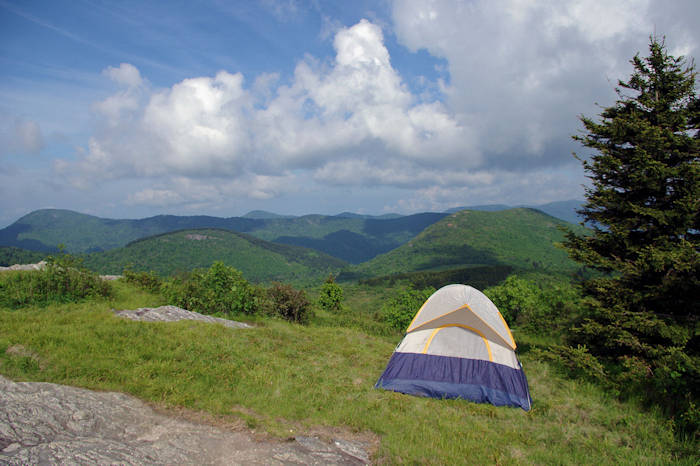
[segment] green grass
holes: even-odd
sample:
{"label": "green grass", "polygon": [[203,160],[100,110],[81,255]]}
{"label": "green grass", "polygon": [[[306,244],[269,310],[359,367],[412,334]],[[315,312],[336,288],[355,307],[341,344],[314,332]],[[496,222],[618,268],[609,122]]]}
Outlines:
{"label": "green grass", "polygon": [[[204,411],[220,416],[242,416],[251,427],[263,428],[280,436],[321,426],[342,427],[358,432],[372,432],[381,440],[372,460],[391,463],[611,464],[668,463],[675,460],[673,434],[658,414],[641,410],[633,403],[621,403],[610,398],[598,387],[563,378],[546,363],[532,359],[528,353],[522,355],[534,402],[532,412],[459,401],[446,401],[414,397],[373,389],[401,335],[377,336],[355,329],[317,324],[302,326],[270,320],[251,330],[238,330],[197,322],[159,323],[135,322],[115,317],[109,310],[163,304],[162,298],[123,283],[115,283],[114,298],[83,303],[24,308],[19,310],[0,309],[0,372],[13,379],[56,382],[95,389],[123,391],[152,402]],[[348,312],[352,312],[351,301],[370,305],[379,299],[368,290],[356,301],[348,299]],[[6,351],[21,344],[23,351]]]}

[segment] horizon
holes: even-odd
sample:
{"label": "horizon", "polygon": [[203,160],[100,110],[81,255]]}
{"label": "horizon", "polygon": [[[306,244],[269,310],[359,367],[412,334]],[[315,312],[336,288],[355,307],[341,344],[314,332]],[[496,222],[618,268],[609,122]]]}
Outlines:
{"label": "horizon", "polygon": [[453,207],[498,204],[517,206],[583,199],[587,180],[574,152],[585,159],[591,155],[570,138],[582,129],[578,116],[596,117],[602,108],[616,103],[615,82],[628,79],[634,54],[647,55],[650,34],[666,35],[666,45],[673,56],[700,57],[700,2],[648,0],[537,3],[446,0],[428,3],[417,0],[335,2],[303,0],[222,3],[211,0],[174,7],[168,2],[68,2],[0,0],[0,225],[1,229],[34,210],[59,207],[100,217],[130,219],[164,215],[242,216],[257,209],[280,215],[337,215],[344,212],[373,215],[443,212]]}

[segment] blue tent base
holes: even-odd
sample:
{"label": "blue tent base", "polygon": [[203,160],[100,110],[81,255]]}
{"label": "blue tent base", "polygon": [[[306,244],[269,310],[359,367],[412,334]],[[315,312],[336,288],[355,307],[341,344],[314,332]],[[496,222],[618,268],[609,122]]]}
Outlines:
{"label": "blue tent base", "polygon": [[490,403],[496,406],[507,406],[520,407],[526,411],[530,411],[531,401],[526,378],[522,370],[487,361],[425,354],[395,352],[392,356],[386,369],[374,387],[407,394],[442,399],[451,399],[460,398],[481,403]]}

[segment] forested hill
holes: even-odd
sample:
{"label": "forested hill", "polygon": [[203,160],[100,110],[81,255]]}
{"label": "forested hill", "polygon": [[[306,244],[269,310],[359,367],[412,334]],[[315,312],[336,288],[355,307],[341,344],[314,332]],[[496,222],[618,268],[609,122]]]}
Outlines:
{"label": "forested hill", "polygon": [[488,265],[506,265],[521,269],[536,269],[557,272],[574,270],[577,266],[568,257],[567,253],[556,245],[564,239],[560,227],[565,226],[578,231],[581,227],[565,222],[534,209],[519,208],[501,211],[463,211],[457,212],[428,227],[415,238],[398,248],[355,267],[346,276],[359,278],[405,272]]}
{"label": "forested hill", "polygon": [[358,263],[395,248],[407,241],[431,224],[448,214],[442,213],[427,213],[388,218],[384,217],[354,216],[343,214],[336,216],[310,215],[298,217],[288,217],[254,214],[249,217],[235,217],[225,218],[206,216],[183,216],[163,215],[141,219],[107,219],[65,210],[45,209],[32,212],[0,231],[0,246],[12,246],[35,251],[55,251],[60,243],[64,245],[67,252],[76,253],[104,251],[124,246],[135,240],[160,234],[184,229],[215,228],[250,234],[268,241],[313,248],[352,263]]}
{"label": "forested hill", "polygon": [[241,271],[247,279],[258,282],[281,281],[300,281],[325,278],[329,273],[336,273],[348,264],[338,259],[308,248],[271,243],[245,234],[215,229],[198,229],[171,232],[135,241],[127,246],[84,256],[84,263],[90,269],[106,274],[119,274],[128,266],[136,271],[154,271],[163,276],[196,268],[207,268],[216,261],[220,261]]}
{"label": "forested hill", "polygon": [[222,218],[206,216],[184,216],[162,215],[141,219],[107,219],[67,210],[49,209],[41,209],[33,212],[21,218],[11,225],[0,231],[0,246],[13,246],[35,251],[56,251],[59,244],[64,245],[67,252],[74,253],[102,251],[124,246],[135,240],[171,231],[201,227],[220,228],[243,232],[248,231],[256,225],[257,220],[244,218]]}
{"label": "forested hill", "polygon": [[496,211],[508,210],[514,208],[528,208],[535,209],[562,220],[575,224],[578,224],[584,219],[579,216],[577,211],[582,207],[583,201],[579,200],[568,200],[564,201],[557,201],[536,205],[525,205],[509,206],[501,204],[495,204],[472,206],[458,207],[447,210],[451,214],[463,210]]}

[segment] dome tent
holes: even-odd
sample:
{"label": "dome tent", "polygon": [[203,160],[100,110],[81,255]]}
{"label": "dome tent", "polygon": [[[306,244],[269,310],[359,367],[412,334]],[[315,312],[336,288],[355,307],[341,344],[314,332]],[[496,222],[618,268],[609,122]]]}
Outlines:
{"label": "dome tent", "polygon": [[514,352],[516,345],[508,326],[496,307],[483,293],[469,286],[454,284],[441,288],[428,298],[413,319],[402,342],[397,346],[384,372],[374,387],[408,394],[438,398],[462,398],[478,402],[486,402],[499,406],[514,406],[529,411],[531,402],[527,381],[521,365]]}

